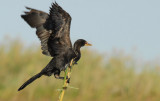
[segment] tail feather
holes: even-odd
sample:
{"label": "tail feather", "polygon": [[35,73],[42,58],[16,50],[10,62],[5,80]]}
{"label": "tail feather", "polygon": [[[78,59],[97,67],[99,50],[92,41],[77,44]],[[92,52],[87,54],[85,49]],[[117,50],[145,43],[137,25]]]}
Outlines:
{"label": "tail feather", "polygon": [[38,78],[42,76],[42,73],[40,73],[36,74],[36,75],[32,77],[23,84],[18,90],[19,91],[23,89],[28,85]]}

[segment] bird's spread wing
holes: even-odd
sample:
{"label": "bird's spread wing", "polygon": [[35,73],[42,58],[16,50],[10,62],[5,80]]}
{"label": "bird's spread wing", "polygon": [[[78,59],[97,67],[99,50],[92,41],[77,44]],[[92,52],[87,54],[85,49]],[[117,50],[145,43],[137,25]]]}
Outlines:
{"label": "bird's spread wing", "polygon": [[23,12],[26,14],[20,16],[33,28],[36,28],[37,29],[36,33],[41,42],[41,45],[42,53],[46,55],[50,56],[50,54],[48,50],[48,44],[47,46],[48,39],[51,33],[52,32],[50,32],[43,27],[43,25],[46,21],[47,17],[48,19],[48,14],[44,12],[37,10],[27,7],[26,8],[30,11],[26,12]]}
{"label": "bird's spread wing", "polygon": [[47,19],[44,25],[44,29],[45,27],[46,29],[51,31],[53,33],[50,36],[49,40],[48,41],[49,52],[50,52],[52,56],[54,56],[58,54],[61,54],[66,50],[72,47],[72,45],[70,39],[70,30],[71,18],[69,14],[60,7],[57,3],[53,3],[51,8],[50,9],[49,17]]}
{"label": "bird's spread wing", "polygon": [[68,49],[72,47],[72,45],[70,39],[70,28],[71,18],[69,14],[60,7],[57,3],[53,3],[51,8],[50,9],[50,13],[48,14],[44,12],[27,7],[26,7],[29,11],[22,15],[21,16],[32,28],[36,28],[37,29],[36,33],[41,42],[41,48],[43,51],[42,53],[49,56],[54,56],[63,52]]}

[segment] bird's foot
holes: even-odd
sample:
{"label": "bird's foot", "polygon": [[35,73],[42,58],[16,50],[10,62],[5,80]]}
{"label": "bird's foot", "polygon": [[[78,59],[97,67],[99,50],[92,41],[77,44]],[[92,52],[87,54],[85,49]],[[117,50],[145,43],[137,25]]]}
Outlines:
{"label": "bird's foot", "polygon": [[75,61],[74,65],[78,65],[77,61],[76,63]]}
{"label": "bird's foot", "polygon": [[68,75],[67,77],[66,75],[66,80],[69,79]]}
{"label": "bird's foot", "polygon": [[70,83],[70,78],[68,78],[67,81],[67,83]]}

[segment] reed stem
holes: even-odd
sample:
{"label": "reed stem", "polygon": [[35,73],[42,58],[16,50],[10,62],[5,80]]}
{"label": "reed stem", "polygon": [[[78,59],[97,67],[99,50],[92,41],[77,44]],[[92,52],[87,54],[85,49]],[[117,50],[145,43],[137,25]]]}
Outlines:
{"label": "reed stem", "polygon": [[[68,79],[70,79],[71,72],[73,60],[72,58],[70,65],[70,67],[67,67],[67,70],[66,68],[64,78],[63,85],[59,98],[59,100],[57,101],[63,101],[64,94],[68,86],[68,81],[67,83]],[[67,79],[67,77],[68,77],[68,78]]]}

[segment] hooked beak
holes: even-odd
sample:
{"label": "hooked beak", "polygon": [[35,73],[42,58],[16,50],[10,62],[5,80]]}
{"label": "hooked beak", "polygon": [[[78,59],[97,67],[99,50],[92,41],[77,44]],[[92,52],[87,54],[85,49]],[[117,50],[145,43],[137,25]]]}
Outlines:
{"label": "hooked beak", "polygon": [[92,46],[92,44],[91,44],[87,42],[86,41],[85,46]]}

